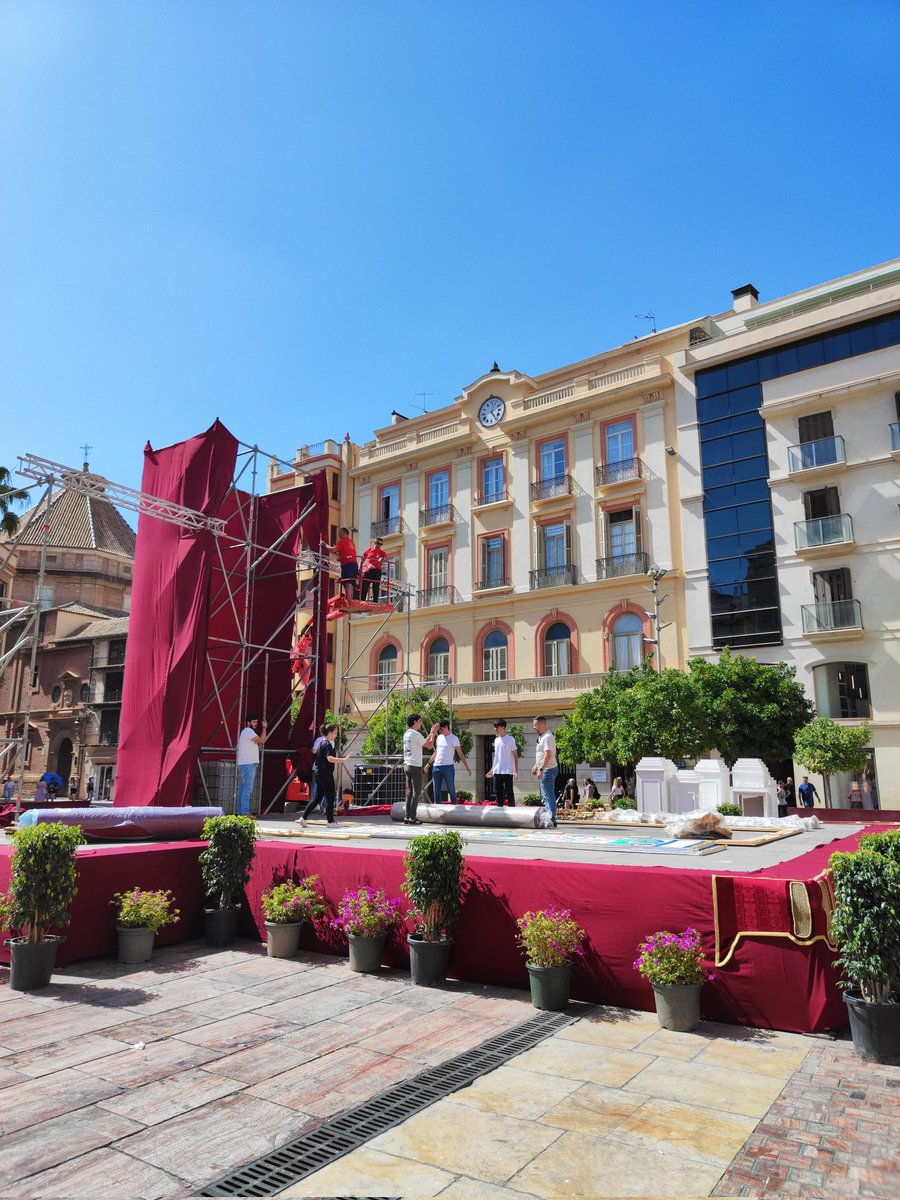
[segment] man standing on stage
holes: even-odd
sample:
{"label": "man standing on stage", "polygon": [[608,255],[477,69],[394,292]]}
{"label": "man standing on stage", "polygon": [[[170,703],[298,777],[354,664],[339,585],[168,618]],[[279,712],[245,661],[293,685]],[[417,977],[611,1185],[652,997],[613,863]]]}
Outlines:
{"label": "man standing on stage", "polygon": [[494,780],[496,805],[500,808],[504,807],[504,800],[509,807],[515,807],[513,781],[518,777],[518,752],[515,740],[507,731],[507,721],[501,718],[493,722],[496,733],[493,750],[492,768],[486,773],[486,778]]}
{"label": "man standing on stage", "polygon": [[261,722],[255,713],[247,713],[245,728],[240,732],[237,748],[237,764],[239,776],[239,785],[236,803],[236,815],[250,815],[250,803],[260,758],[260,747],[266,740],[266,722]]}
{"label": "man standing on stage", "polygon": [[366,603],[368,592],[371,587],[373,605],[379,603],[380,589],[384,562],[388,559],[383,549],[383,541],[382,537],[377,537],[372,545],[364,553],[362,561],[361,601]]}
{"label": "man standing on stage", "polygon": [[407,719],[407,728],[403,737],[403,753],[404,773],[406,781],[406,813],[403,823],[414,824],[421,824],[416,815],[423,787],[424,776],[423,765],[423,749],[432,748],[439,725],[433,726],[427,738],[421,734],[422,718],[418,713],[411,713]]}
{"label": "man standing on stage", "polygon": [[446,782],[451,804],[459,803],[455,787],[455,760],[457,753],[469,773],[470,768],[462,749],[458,737],[451,732],[451,722],[446,718],[439,721],[439,731],[435,741],[435,746],[432,759],[433,763],[432,776],[435,803],[441,803],[442,785]]}
{"label": "man standing on stage", "polygon": [[538,777],[543,804],[549,814],[552,826],[557,827],[556,810],[557,804],[555,790],[555,784],[558,768],[555,736],[548,728],[546,718],[541,716],[534,719],[533,728],[538,736],[535,765],[532,769],[532,774]]}

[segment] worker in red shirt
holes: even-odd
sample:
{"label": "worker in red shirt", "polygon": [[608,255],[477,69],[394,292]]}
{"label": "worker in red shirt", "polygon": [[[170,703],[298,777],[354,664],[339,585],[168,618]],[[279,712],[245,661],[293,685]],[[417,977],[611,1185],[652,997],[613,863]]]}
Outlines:
{"label": "worker in red shirt", "polygon": [[355,598],[359,576],[359,569],[356,546],[350,535],[350,530],[342,526],[339,530],[339,539],[333,547],[326,544],[326,550],[333,551],[337,556],[340,567],[340,577],[342,589],[347,600],[351,600]]}
{"label": "worker in red shirt", "polygon": [[372,603],[378,604],[384,563],[388,558],[383,549],[383,538],[377,537],[373,545],[365,551],[362,560],[361,600],[365,603],[370,587],[372,594]]}

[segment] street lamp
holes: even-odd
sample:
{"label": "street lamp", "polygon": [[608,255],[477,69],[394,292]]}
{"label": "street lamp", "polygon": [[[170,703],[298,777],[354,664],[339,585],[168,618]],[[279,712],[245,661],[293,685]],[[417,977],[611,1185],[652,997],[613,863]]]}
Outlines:
{"label": "street lamp", "polygon": [[672,623],[660,624],[660,607],[668,597],[664,595],[660,598],[659,591],[659,582],[667,573],[667,569],[654,563],[648,568],[647,575],[652,579],[652,587],[644,589],[652,593],[654,606],[653,619],[655,638],[644,638],[644,642],[655,647],[656,670],[659,674],[662,670],[661,655],[661,641],[660,634],[662,629]]}

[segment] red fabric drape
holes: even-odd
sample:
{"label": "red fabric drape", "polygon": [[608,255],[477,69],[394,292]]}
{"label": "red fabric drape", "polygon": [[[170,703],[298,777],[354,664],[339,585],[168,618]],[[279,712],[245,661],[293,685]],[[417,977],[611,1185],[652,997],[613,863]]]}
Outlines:
{"label": "red fabric drape", "polygon": [[[188,530],[143,512],[139,520],[119,741],[117,779],[114,801],[116,806],[183,805],[190,802],[200,741],[199,712],[204,678],[211,555],[215,553],[210,532]],[[238,442],[218,420],[204,434],[159,451],[146,446],[142,491],[215,516],[233,478]]]}

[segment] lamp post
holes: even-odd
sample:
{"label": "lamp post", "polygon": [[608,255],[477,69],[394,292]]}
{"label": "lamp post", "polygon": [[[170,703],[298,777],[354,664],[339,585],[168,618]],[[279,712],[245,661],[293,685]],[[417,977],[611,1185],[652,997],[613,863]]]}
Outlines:
{"label": "lamp post", "polygon": [[661,655],[661,630],[672,623],[660,624],[660,607],[668,597],[659,595],[659,582],[667,573],[667,569],[653,563],[646,573],[652,579],[652,587],[644,589],[651,592],[653,597],[653,621],[655,636],[651,638],[645,638],[644,642],[655,647],[656,670],[659,674],[662,670]]}

